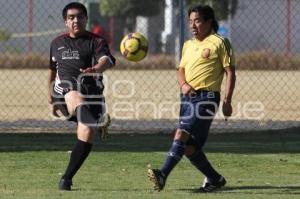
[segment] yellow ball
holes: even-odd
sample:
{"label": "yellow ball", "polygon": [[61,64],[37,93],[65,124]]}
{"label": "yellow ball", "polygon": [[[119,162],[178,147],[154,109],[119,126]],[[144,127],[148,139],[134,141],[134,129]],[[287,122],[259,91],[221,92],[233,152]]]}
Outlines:
{"label": "yellow ball", "polygon": [[148,47],[148,42],[146,38],[141,34],[136,32],[137,33],[130,33],[125,36],[124,37],[121,42],[120,45],[120,51],[123,56],[127,59],[131,61],[137,62],[143,59],[147,55]]}

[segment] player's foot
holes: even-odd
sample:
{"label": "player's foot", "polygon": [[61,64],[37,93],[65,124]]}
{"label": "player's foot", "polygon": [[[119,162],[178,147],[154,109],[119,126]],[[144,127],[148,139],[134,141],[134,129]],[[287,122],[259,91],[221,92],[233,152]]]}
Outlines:
{"label": "player's foot", "polygon": [[226,181],[224,177],[222,175],[219,180],[214,182],[214,181],[211,180],[207,178],[205,178],[203,184],[201,188],[200,186],[200,192],[213,192],[219,189],[225,185],[226,183]]}
{"label": "player's foot", "polygon": [[99,120],[97,124],[97,131],[98,131],[100,135],[100,139],[104,141],[105,140],[107,139],[108,135],[108,127],[109,127],[111,122],[110,115],[108,113],[104,113],[102,117]]}
{"label": "player's foot", "polygon": [[161,171],[157,169],[148,169],[148,177],[150,181],[154,184],[154,190],[160,191],[164,188],[166,180],[166,179],[163,175]]}
{"label": "player's foot", "polygon": [[63,190],[70,191],[71,189],[72,184],[72,180],[61,178],[59,184],[59,190]]}

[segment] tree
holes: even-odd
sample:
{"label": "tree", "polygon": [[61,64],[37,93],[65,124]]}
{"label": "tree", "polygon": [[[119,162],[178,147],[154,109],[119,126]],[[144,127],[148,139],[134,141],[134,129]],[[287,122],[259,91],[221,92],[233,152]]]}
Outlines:
{"label": "tree", "polygon": [[234,16],[236,13],[238,5],[238,0],[197,0],[186,0],[186,4],[189,8],[190,7],[201,4],[202,5],[211,5],[215,11],[216,17],[219,20],[227,20],[229,16],[229,15]]}
{"label": "tree", "polygon": [[102,16],[117,17],[123,18],[125,21],[126,27],[128,32],[134,31],[135,27],[135,18],[138,16],[152,16],[156,15],[160,13],[161,8],[163,8],[164,2],[163,0],[100,0],[99,5],[100,12]]}
{"label": "tree", "polygon": [[10,35],[7,31],[0,29],[0,41],[7,41],[10,37]]}

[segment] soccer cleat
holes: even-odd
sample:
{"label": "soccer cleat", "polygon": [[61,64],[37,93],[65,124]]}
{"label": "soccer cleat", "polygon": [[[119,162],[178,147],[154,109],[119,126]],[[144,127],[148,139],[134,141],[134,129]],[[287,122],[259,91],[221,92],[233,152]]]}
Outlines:
{"label": "soccer cleat", "polygon": [[205,193],[209,192],[213,192],[219,189],[225,185],[226,183],[226,181],[224,177],[222,175],[219,180],[215,182],[214,182],[211,180],[207,178],[204,179],[203,185],[204,186],[200,187],[200,192],[205,192]]}
{"label": "soccer cleat", "polygon": [[108,135],[108,127],[109,127],[111,122],[110,115],[108,113],[104,113],[102,117],[99,120],[97,124],[97,130],[100,134],[100,138],[103,142],[104,141],[107,139]]}
{"label": "soccer cleat", "polygon": [[71,191],[72,181],[72,180],[61,178],[59,184],[59,190]]}
{"label": "soccer cleat", "polygon": [[150,181],[154,184],[154,190],[160,191],[163,190],[163,189],[165,185],[166,179],[163,175],[161,171],[157,169],[148,169],[148,177]]}

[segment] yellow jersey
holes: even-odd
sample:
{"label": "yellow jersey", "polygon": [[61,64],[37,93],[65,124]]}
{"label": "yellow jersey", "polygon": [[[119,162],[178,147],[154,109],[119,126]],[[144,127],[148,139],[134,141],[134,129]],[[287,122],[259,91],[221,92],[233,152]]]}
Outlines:
{"label": "yellow jersey", "polygon": [[234,53],[229,40],[219,35],[214,33],[205,38],[202,42],[196,39],[192,39],[185,42],[182,51],[182,57],[178,68],[185,68],[185,76],[186,82],[190,85],[196,90],[201,89],[211,91],[216,91],[220,92],[223,78],[224,74],[224,68],[230,66],[235,66],[235,60]]}

